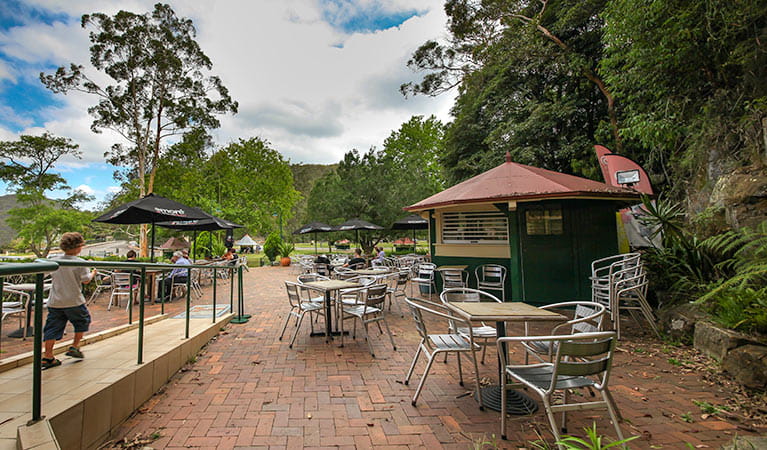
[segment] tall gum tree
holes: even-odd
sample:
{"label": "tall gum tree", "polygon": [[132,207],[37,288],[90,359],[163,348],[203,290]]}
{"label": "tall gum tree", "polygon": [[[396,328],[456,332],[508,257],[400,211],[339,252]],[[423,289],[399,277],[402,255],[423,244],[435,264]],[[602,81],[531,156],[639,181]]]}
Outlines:
{"label": "tall gum tree", "polygon": [[[55,93],[82,92],[95,95],[99,102],[87,110],[94,118],[90,129],[97,133],[107,129],[117,132],[126,142],[115,144],[105,155],[111,164],[132,168],[138,181],[140,196],[154,192],[155,176],[162,142],[172,136],[182,134],[191,129],[212,129],[220,126],[216,114],[237,113],[238,103],[232,100],[227,89],[218,77],[205,74],[212,69],[212,63],[195,40],[196,30],[191,20],[177,17],[169,5],[157,3],[151,13],[143,14],[121,11],[113,16],[99,13],[82,15],[82,28],[92,28],[89,34],[91,63],[96,70],[104,72],[113,82],[108,85],[98,85],[82,65],[72,64],[68,68],[60,67],[52,74],[40,74],[41,82]],[[144,257],[147,253],[146,226],[142,226],[140,251]]]}

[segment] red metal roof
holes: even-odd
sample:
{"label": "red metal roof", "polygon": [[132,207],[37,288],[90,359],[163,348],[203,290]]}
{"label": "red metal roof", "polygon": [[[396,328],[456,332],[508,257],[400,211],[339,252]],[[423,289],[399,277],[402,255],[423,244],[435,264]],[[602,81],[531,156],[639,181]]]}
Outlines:
{"label": "red metal roof", "polygon": [[501,165],[460,183],[404,209],[410,211],[423,210],[441,206],[466,203],[500,202],[514,200],[543,199],[582,197],[612,199],[639,199],[640,193],[627,188],[615,187],[596,181],[512,162],[507,153],[507,161]]}

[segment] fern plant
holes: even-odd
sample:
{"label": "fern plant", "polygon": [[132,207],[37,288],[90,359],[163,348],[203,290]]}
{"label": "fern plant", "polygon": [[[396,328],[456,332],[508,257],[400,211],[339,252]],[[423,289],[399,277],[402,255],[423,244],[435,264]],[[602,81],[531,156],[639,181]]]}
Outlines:
{"label": "fern plant", "polygon": [[[562,436],[556,443],[559,447],[568,450],[602,450],[620,446],[625,447],[625,444],[639,437],[640,436],[633,436],[619,441],[605,442],[605,438],[597,432],[596,423],[592,423],[592,427],[585,427],[586,439],[568,435]],[[530,443],[536,448],[540,450],[548,450],[552,448],[546,443],[542,441],[537,441]]]}

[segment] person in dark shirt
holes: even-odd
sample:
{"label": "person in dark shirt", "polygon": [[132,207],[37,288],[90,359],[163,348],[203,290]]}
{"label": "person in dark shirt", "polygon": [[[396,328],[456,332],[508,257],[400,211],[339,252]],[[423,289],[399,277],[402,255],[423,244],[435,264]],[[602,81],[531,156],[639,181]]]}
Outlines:
{"label": "person in dark shirt", "polygon": [[365,267],[367,262],[362,256],[362,251],[359,247],[354,250],[354,257],[347,262],[343,267],[351,267],[355,269],[360,269]]}

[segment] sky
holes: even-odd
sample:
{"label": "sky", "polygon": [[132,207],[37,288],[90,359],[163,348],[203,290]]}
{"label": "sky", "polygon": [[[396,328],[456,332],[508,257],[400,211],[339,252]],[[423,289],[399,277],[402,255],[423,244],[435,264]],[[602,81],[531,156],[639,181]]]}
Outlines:
{"label": "sky", "polygon": [[[196,26],[198,43],[213,63],[212,75],[219,76],[240,108],[237,115],[220,116],[221,128],[210,131],[218,147],[241,138],[262,137],[292,163],[336,163],[351,149],[365,151],[374,146],[380,148],[385,138],[413,115],[434,115],[447,122],[454,95],[403,97],[398,90],[402,83],[419,80],[423,75],[412,71],[405,65],[414,50],[429,39],[445,39],[446,19],[441,0],[180,0],[168,2],[179,17],[191,18]],[[40,72],[51,73],[58,67],[76,63],[85,66],[87,74],[109,81],[90,65],[88,31],[80,26],[80,16],[97,11],[112,15],[122,9],[137,13],[150,12],[155,2],[136,0],[0,0],[0,141],[16,140],[22,134],[38,135],[46,131],[69,138],[80,147],[82,158],[61,160],[54,170],[62,175],[72,188],[79,188],[96,199],[80,206],[92,209],[109,193],[119,189],[112,176],[116,168],[105,163],[104,152],[122,139],[109,131],[97,134],[90,130],[92,119],[86,110],[96,102],[95,97],[79,93],[53,94],[38,81]],[[8,193],[0,183],[0,194]]]}

